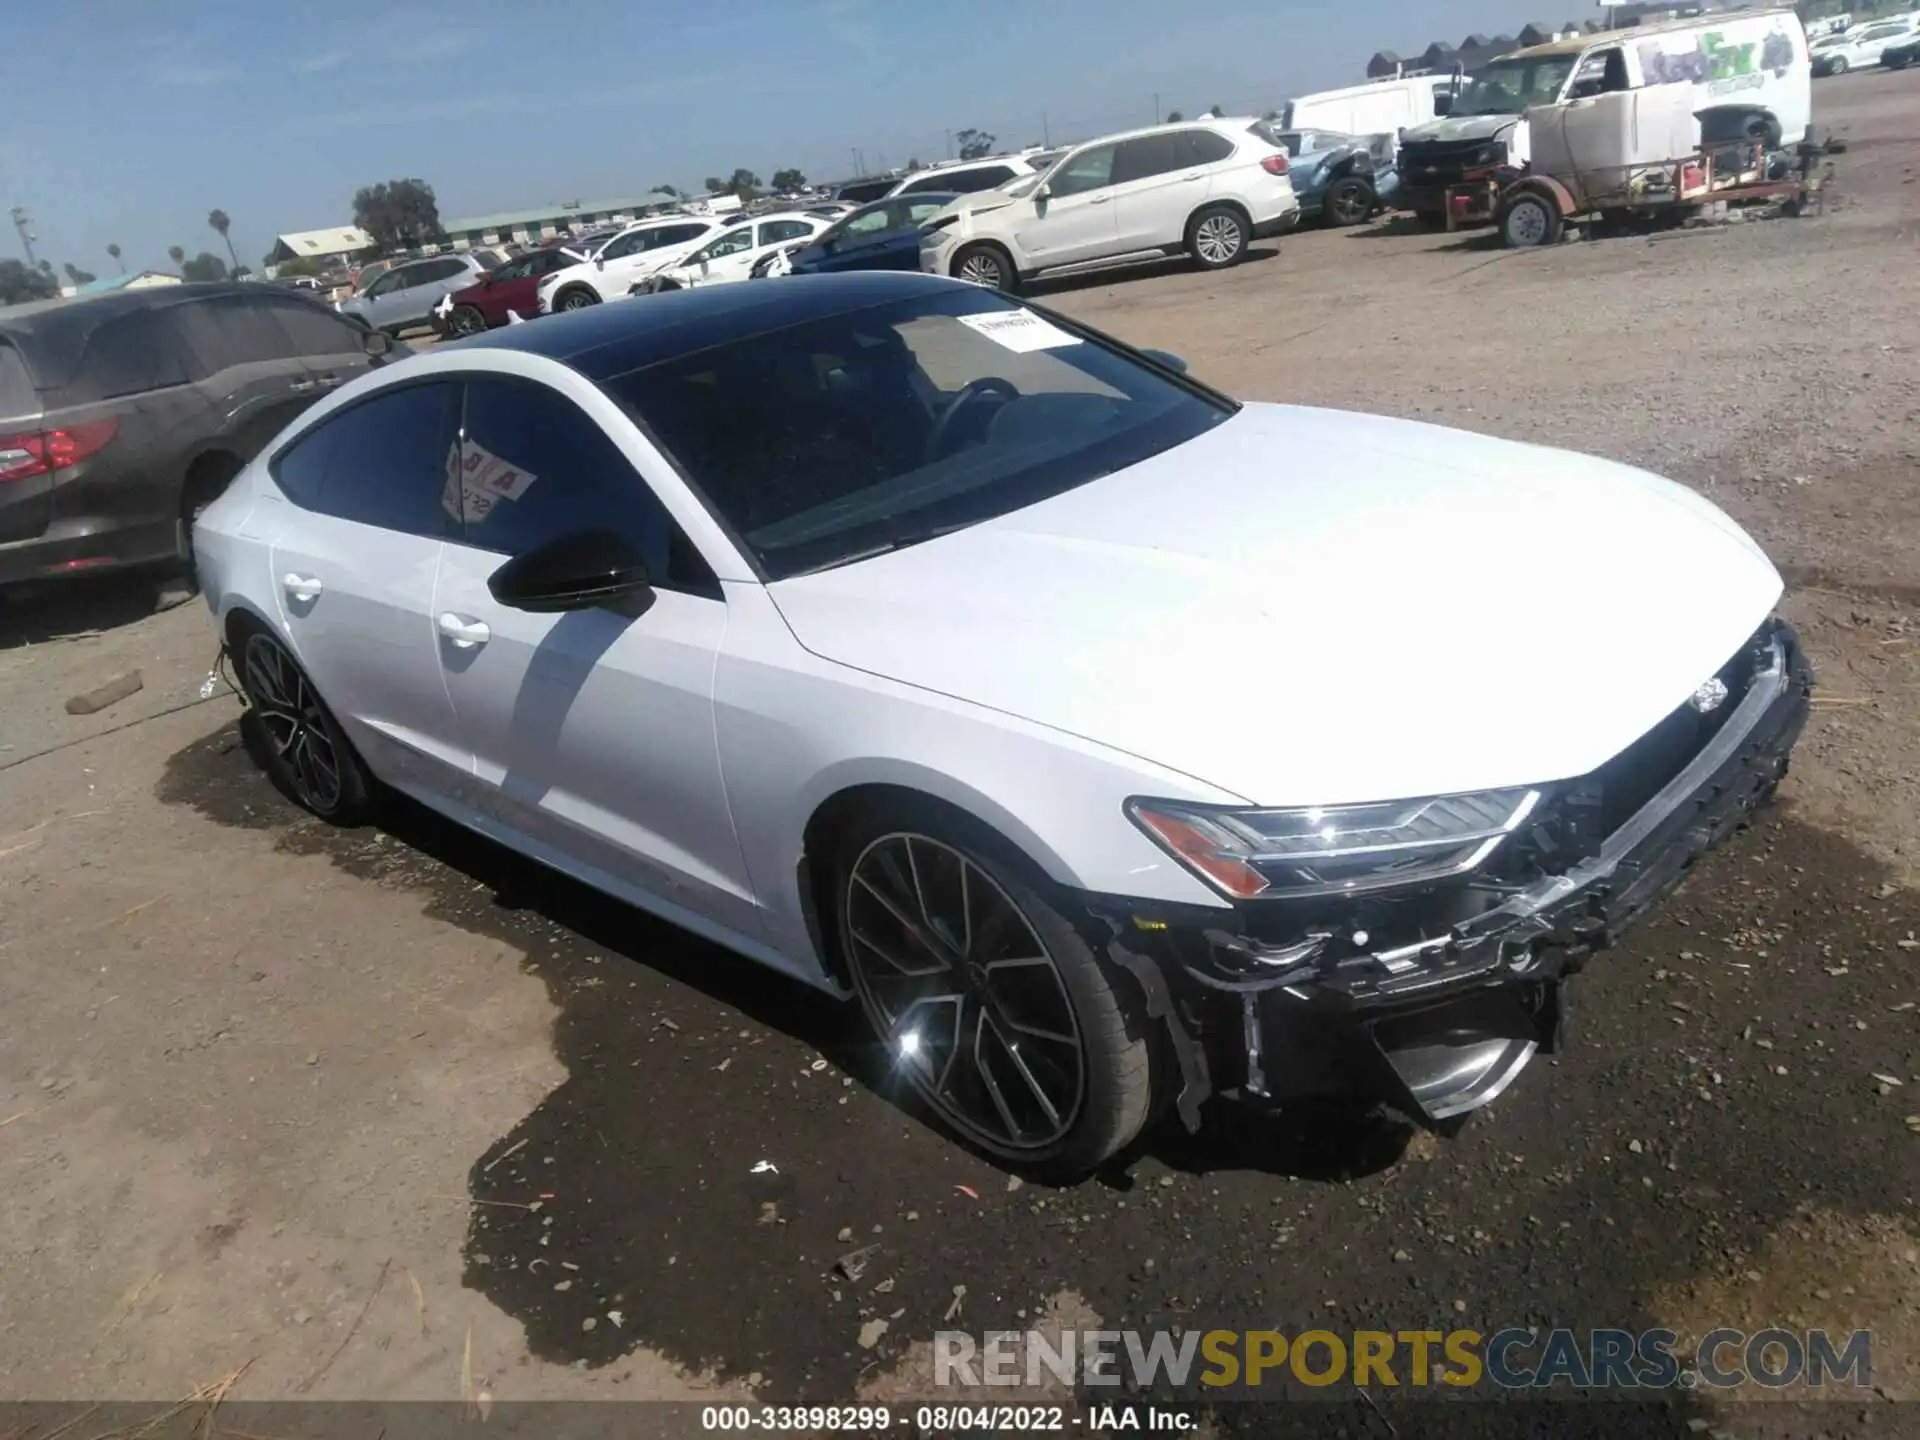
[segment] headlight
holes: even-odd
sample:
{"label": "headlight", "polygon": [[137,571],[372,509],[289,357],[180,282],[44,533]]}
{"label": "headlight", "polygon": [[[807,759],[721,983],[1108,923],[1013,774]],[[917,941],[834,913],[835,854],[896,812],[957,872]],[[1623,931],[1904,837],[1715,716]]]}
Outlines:
{"label": "headlight", "polygon": [[1281,810],[1239,810],[1139,799],[1127,803],[1128,816],[1152,839],[1221,892],[1234,899],[1344,896],[1420,884],[1468,873],[1484,863],[1539,805],[1540,790],[1516,788],[1403,801]]}

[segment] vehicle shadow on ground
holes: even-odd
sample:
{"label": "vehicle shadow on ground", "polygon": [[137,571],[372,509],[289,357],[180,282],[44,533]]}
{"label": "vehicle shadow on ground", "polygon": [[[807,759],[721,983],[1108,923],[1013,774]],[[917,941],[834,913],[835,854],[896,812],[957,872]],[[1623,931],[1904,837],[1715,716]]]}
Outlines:
{"label": "vehicle shadow on ground", "polygon": [[[1028,282],[1023,288],[1025,294],[1037,299],[1136,280],[1182,273],[1203,274],[1189,257],[1179,256],[1147,264],[1093,271],[1082,274]],[[1236,267],[1261,263],[1279,258],[1281,251],[1271,243],[1263,242],[1250,247]]]}
{"label": "vehicle shadow on ground", "polygon": [[[383,828],[344,832],[297,815],[256,770],[231,726],[173,756],[157,793],[220,823],[277,833],[276,846],[422,900],[427,916],[517,949],[555,1007],[551,1043],[567,1077],[471,1163],[464,1283],[521,1323],[531,1352],[547,1361],[618,1367],[637,1345],[724,1375],[762,1374],[761,1398],[848,1401],[863,1376],[938,1328],[1019,1328],[1068,1291],[1110,1327],[1462,1325],[1670,1326],[1686,1334],[1728,1323],[1752,1332],[1791,1313],[1831,1326],[1876,1325],[1875,1362],[1910,1338],[1892,1300],[1847,1311],[1840,1286],[1907,1283],[1912,1163],[1900,1091],[1876,1096],[1870,1080],[1909,1071],[1911,959],[1895,941],[1920,927],[1920,903],[1845,843],[1776,812],[1702,867],[1626,948],[1602,955],[1576,983],[1573,1042],[1449,1142],[1409,1145],[1405,1126],[1337,1110],[1213,1116],[1197,1138],[1159,1133],[1102,1182],[1057,1189],[1022,1182],[923,1123],[864,1041],[857,1012],[532,865],[413,806],[396,805]],[[883,1319],[892,1329],[878,1345],[856,1337]],[[1843,1242],[1786,1240],[1802,1225]],[[1364,1428],[1359,1408],[1323,1412]]]}
{"label": "vehicle shadow on ground", "polygon": [[0,595],[0,651],[58,640],[82,639],[138,622],[157,612],[157,582],[152,575],[104,575],[80,577]]}

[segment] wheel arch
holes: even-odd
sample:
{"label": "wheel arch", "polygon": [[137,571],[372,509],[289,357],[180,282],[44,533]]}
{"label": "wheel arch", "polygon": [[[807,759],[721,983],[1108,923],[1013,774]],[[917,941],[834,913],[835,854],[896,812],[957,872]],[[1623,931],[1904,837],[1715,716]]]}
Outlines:
{"label": "wheel arch", "polygon": [[224,443],[215,442],[202,449],[194,455],[183,473],[181,507],[183,511],[196,493],[196,487],[212,484],[218,479],[224,484],[230,484],[246,466],[247,460],[236,450]]}
{"label": "wheel arch", "polygon": [[838,946],[834,859],[846,827],[865,811],[884,805],[924,807],[949,819],[956,827],[1034,877],[1070,888],[1077,879],[1064,857],[1005,806],[961,780],[905,762],[877,760],[868,765],[840,766],[817,788],[802,827],[794,879],[800,910],[821,968],[837,985],[850,986],[851,978],[845,973]]}
{"label": "wheel arch", "polygon": [[1212,209],[1226,209],[1234,212],[1246,228],[1248,241],[1252,241],[1254,224],[1250,211],[1244,203],[1230,195],[1208,199],[1196,205],[1187,218],[1182,232],[1187,242],[1191,242],[1196,223],[1203,214]]}
{"label": "wheel arch", "polygon": [[1553,176],[1535,175],[1518,181],[1507,188],[1500,198],[1502,205],[1528,194],[1538,195],[1556,207],[1564,220],[1577,213],[1577,203],[1569,187]]}

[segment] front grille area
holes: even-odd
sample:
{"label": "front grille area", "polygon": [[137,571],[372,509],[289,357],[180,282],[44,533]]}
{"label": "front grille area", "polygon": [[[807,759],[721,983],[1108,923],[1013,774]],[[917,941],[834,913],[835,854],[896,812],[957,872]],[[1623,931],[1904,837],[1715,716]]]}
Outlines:
{"label": "front grille area", "polygon": [[1481,171],[1506,163],[1507,143],[1498,139],[1479,139],[1466,141],[1432,142],[1410,142],[1403,146],[1398,170],[1404,182],[1421,188],[1438,187],[1459,183],[1468,172]]}

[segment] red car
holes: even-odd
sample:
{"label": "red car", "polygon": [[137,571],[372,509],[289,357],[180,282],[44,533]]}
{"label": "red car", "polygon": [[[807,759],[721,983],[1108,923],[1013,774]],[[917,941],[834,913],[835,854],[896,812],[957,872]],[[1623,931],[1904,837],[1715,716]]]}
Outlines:
{"label": "red car", "polygon": [[451,294],[444,314],[436,307],[435,324],[442,335],[461,336],[483,333],[486,329],[509,324],[508,311],[516,312],[523,321],[539,316],[536,292],[540,280],[555,271],[577,264],[585,257],[568,246],[555,246],[526,252],[492,270],[474,284]]}

